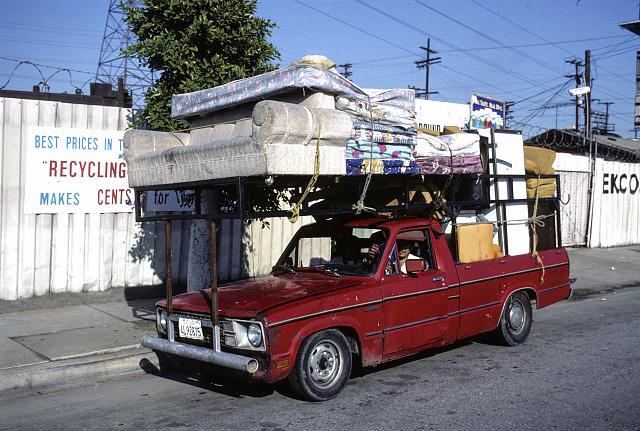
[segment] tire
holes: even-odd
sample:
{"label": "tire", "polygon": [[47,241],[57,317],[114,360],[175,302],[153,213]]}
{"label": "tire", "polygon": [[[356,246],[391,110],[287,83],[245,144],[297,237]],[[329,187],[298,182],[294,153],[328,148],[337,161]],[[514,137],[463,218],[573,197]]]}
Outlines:
{"label": "tire", "polygon": [[348,341],[340,331],[332,329],[315,333],[304,340],[299,350],[293,370],[289,376],[289,382],[294,391],[308,401],[325,401],[333,398],[339,394],[346,385],[350,375],[352,364],[352,359]]}
{"label": "tire", "polygon": [[522,291],[513,293],[508,299],[495,334],[500,343],[510,346],[515,346],[523,343],[529,335],[532,323],[532,308],[528,294]]}

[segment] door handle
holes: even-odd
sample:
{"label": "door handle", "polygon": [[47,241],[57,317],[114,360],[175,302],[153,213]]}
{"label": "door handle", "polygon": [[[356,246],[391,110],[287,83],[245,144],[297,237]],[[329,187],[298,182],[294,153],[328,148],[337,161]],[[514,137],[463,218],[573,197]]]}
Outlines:
{"label": "door handle", "polygon": [[432,281],[435,282],[443,282],[444,280],[444,276],[436,276],[432,278]]}

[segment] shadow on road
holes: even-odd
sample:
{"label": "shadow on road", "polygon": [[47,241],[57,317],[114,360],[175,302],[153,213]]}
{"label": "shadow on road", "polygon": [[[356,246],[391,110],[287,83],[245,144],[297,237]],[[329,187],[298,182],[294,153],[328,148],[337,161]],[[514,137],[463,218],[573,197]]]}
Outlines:
{"label": "shadow on road", "polygon": [[272,394],[275,390],[274,385],[259,383],[248,382],[237,377],[221,375],[218,371],[207,366],[207,364],[196,364],[190,365],[191,361],[180,358],[179,361],[161,357],[164,355],[158,355],[160,364],[160,368],[147,359],[140,360],[140,368],[147,373],[166,379],[236,398],[247,396],[255,398],[261,398]]}

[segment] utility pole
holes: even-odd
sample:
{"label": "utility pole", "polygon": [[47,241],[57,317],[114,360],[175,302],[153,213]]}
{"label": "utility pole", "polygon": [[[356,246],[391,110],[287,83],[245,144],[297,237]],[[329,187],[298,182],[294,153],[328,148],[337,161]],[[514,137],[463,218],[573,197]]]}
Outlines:
{"label": "utility pole", "polygon": [[438,92],[429,92],[429,77],[430,65],[441,63],[441,57],[431,57],[431,54],[437,54],[437,51],[431,49],[430,42],[430,38],[428,38],[427,47],[421,46],[420,45],[420,49],[424,50],[426,54],[426,58],[419,61],[415,61],[416,67],[419,69],[425,69],[425,86],[424,99],[429,99],[429,94],[438,94]]}
{"label": "utility pole", "polygon": [[513,101],[507,101],[504,103],[505,115],[503,128],[507,130],[507,125],[513,118],[513,109],[514,111],[515,102]]}
{"label": "utility pole", "polygon": [[609,106],[613,104],[615,104],[615,102],[599,102],[600,103],[598,104],[605,105],[605,122],[604,129],[607,134],[610,130],[609,116]]}
{"label": "utility pole", "polygon": [[[592,88],[585,96],[585,100],[586,102],[584,107],[585,125],[585,132],[590,140],[591,138],[591,102]],[[586,50],[585,53],[585,85],[592,87],[591,86],[591,81],[590,58],[590,50]]]}
{"label": "utility pole", "polygon": [[414,90],[416,94],[415,96],[416,98],[425,97],[426,91],[426,89],[422,88],[418,88],[414,86],[409,86],[407,87]]}
{"label": "utility pole", "polygon": [[343,68],[343,73],[340,74],[345,78],[348,79],[352,76],[352,72],[350,72],[351,67],[352,69],[352,64],[350,63],[344,63],[346,64],[341,64],[337,66]]}
{"label": "utility pole", "polygon": [[[582,62],[575,58],[564,61],[566,63],[575,65],[575,74],[569,75],[565,75],[565,77],[574,79],[576,84],[576,88],[580,86],[581,80],[580,67],[583,66]],[[578,131],[579,129],[579,96],[575,95],[575,130]]]}

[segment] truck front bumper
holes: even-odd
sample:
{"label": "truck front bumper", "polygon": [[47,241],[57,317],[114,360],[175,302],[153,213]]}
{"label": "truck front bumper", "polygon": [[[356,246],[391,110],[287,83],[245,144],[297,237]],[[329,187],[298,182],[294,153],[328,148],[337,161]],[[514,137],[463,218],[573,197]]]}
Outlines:
{"label": "truck front bumper", "polygon": [[253,375],[259,369],[259,364],[256,359],[226,352],[218,351],[208,348],[195,346],[179,342],[172,341],[162,338],[150,336],[144,336],[140,339],[142,345],[153,350],[208,363],[223,367],[245,372]]}

